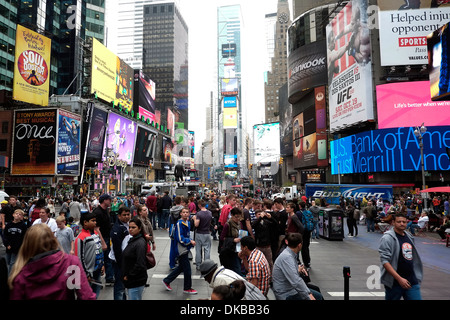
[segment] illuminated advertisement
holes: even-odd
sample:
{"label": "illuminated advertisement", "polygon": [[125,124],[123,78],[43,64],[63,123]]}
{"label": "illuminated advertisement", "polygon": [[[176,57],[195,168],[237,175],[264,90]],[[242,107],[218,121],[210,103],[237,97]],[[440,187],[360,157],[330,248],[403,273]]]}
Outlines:
{"label": "illuminated advertisement", "polygon": [[109,103],[113,101],[116,106],[120,104],[124,110],[130,112],[133,110],[134,86],[134,70],[97,40],[94,37],[93,42],[92,62],[91,83],[91,93],[96,93],[99,98],[104,100]]}
{"label": "illuminated advertisement", "polygon": [[237,154],[237,134],[236,130],[232,129],[225,129],[224,132],[224,144],[223,142],[224,148],[224,154],[228,155],[232,155]]}
{"label": "illuminated advertisement", "polygon": [[227,168],[236,168],[238,167],[237,162],[237,155],[224,155],[224,167]]}
{"label": "illuminated advertisement", "polygon": [[223,111],[223,128],[237,128],[237,108],[224,108]]}
{"label": "illuminated advertisement", "polygon": [[224,171],[224,174],[226,178],[228,178],[233,179],[237,177],[238,172],[236,171]]}
{"label": "illuminated advertisement", "polygon": [[105,147],[109,153],[107,154],[110,155],[117,156],[117,159],[124,161],[126,164],[131,165],[132,163],[135,146],[136,130],[136,123],[129,119],[120,116],[114,113],[109,113],[108,123],[107,136],[105,140]]}
{"label": "illuminated advertisement", "polygon": [[224,58],[235,57],[236,55],[236,48],[237,48],[235,43],[229,43],[227,44],[222,44],[222,57]]}
{"label": "illuminated advertisement", "polygon": [[167,129],[171,130],[169,131],[171,136],[174,137],[175,133],[175,123],[176,121],[175,116],[172,110],[168,108],[167,111]]}
{"label": "illuminated advertisement", "polygon": [[223,102],[223,107],[226,108],[232,108],[237,107],[237,97],[233,96],[235,97],[224,97]]}
{"label": "illuminated advertisement", "polygon": [[144,165],[148,165],[155,159],[157,144],[157,134],[138,125],[137,130],[136,143],[134,155],[134,161],[133,159],[134,164]]}
{"label": "illuminated advertisement", "polygon": [[16,110],[14,119],[12,160],[11,175],[55,175],[55,170],[57,135],[58,134],[57,125],[58,113],[57,109],[41,109],[37,110]]}
{"label": "illuminated advertisement", "polygon": [[80,146],[81,116],[76,114],[71,113],[64,110],[60,109],[58,113],[58,134],[57,157],[57,174],[78,176],[80,172]]}
{"label": "illuminated advertisement", "polygon": [[43,106],[48,106],[49,97],[50,79],[51,43],[50,39],[20,25],[17,25],[16,35],[15,52],[14,77],[13,86],[13,99],[16,100]]}
{"label": "illuminated advertisement", "polygon": [[257,125],[253,125],[254,141],[255,155],[254,160],[256,163],[263,162],[275,162],[279,160],[280,152],[280,130],[279,123],[278,122],[274,123],[270,123]]}
{"label": "illuminated advertisement", "polygon": [[195,132],[193,131],[189,131],[188,137],[188,141],[189,147],[191,151],[191,158],[194,158],[195,156]]}
{"label": "illuminated advertisement", "polygon": [[237,96],[238,94],[238,79],[236,78],[222,78],[221,81],[221,94],[224,96]]}
{"label": "illuminated advertisement", "polygon": [[439,29],[428,35],[427,40],[428,64],[429,70],[430,86],[429,90],[431,96],[431,100],[449,100],[450,94],[450,68],[449,64],[450,58],[450,28],[449,30],[450,25],[448,23]]}
{"label": "illuminated advertisement", "polygon": [[378,124],[379,129],[403,127],[414,125],[420,125],[423,123],[427,126],[444,126],[450,124],[450,101],[432,101],[430,97],[430,81],[413,81],[411,82],[403,82],[387,84],[377,86],[377,102]]}
{"label": "illuminated advertisement", "polygon": [[[407,172],[421,171],[421,153],[419,144],[419,140],[414,133],[415,127],[402,127],[396,128],[376,130],[359,133],[347,137],[332,141],[330,146],[331,150],[331,164],[332,174],[366,173],[381,172],[394,172],[398,171]],[[423,135],[424,168],[426,171],[445,170],[450,170],[450,161],[448,152],[450,145],[450,126],[438,126],[434,127],[427,127],[427,131]]]}
{"label": "illuminated advertisement", "polygon": [[446,0],[426,0],[416,1],[394,0],[378,0],[378,23],[379,29],[381,64],[382,66],[403,65],[422,65],[428,63],[427,46],[427,35],[431,33],[445,24],[449,21],[450,11],[450,3]]}
{"label": "illuminated advertisement", "polygon": [[161,161],[167,164],[172,164],[172,151],[174,147],[174,145],[171,139],[165,137],[161,137],[163,138],[162,143],[162,157]]}
{"label": "illuminated advertisement", "polygon": [[134,107],[135,113],[139,113],[139,117],[144,116],[144,120],[150,119],[150,122],[161,124],[161,112],[157,109],[155,99],[156,101],[156,86],[154,82],[140,70],[135,70],[134,80],[135,78],[134,87]]}
{"label": "illuminated advertisement", "polygon": [[102,110],[98,108],[93,108],[89,126],[89,134],[87,143],[86,158],[97,162],[101,161],[103,157],[103,153],[104,143],[106,133],[108,117],[108,112]]}
{"label": "illuminated advertisement", "polygon": [[367,23],[367,0],[353,0],[346,5],[326,27],[326,33],[328,41],[328,50],[327,55],[328,63],[329,103],[330,132],[333,132],[350,126],[356,123],[374,119],[372,84],[371,52],[370,33]]}

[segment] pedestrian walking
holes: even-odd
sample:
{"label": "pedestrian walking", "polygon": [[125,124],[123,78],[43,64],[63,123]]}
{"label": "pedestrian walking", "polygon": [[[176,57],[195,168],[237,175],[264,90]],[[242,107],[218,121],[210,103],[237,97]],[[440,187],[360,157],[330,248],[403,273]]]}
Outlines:
{"label": "pedestrian walking", "polygon": [[205,208],[206,202],[202,199],[198,200],[199,211],[194,215],[195,233],[195,239],[196,244],[195,248],[196,252],[195,261],[196,265],[196,269],[199,270],[199,267],[203,260],[210,259],[211,245],[211,238],[210,231],[212,220],[212,213]]}

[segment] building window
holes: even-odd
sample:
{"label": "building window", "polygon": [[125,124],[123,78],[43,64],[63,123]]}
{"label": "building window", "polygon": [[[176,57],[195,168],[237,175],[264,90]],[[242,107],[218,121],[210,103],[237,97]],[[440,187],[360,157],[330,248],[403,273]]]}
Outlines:
{"label": "building window", "polygon": [[4,134],[8,133],[9,122],[7,121],[3,121],[2,124],[2,133]]}

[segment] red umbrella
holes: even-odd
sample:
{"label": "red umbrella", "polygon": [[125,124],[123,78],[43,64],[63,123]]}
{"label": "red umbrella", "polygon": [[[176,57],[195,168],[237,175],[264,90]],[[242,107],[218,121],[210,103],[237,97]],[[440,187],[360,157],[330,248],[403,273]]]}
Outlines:
{"label": "red umbrella", "polygon": [[441,187],[435,187],[422,190],[419,192],[437,192],[446,193],[450,193],[450,186],[445,186]]}

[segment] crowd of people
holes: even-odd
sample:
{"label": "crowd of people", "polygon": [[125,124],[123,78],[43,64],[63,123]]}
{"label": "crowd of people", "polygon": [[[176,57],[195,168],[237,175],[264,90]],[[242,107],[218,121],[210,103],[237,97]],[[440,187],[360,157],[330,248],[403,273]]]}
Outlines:
{"label": "crowd of people", "polygon": [[[148,280],[148,253],[157,249],[153,230],[166,230],[171,238],[169,262],[170,272],[162,282],[167,291],[172,289],[170,285],[180,274],[184,275],[184,294],[197,294],[192,285],[191,261],[213,289],[212,299],[267,299],[270,287],[278,300],[310,300],[323,299],[320,288],[312,283],[307,272],[311,269],[310,240],[319,237],[319,207],[328,205],[323,199],[308,199],[304,196],[288,201],[282,198],[270,199],[271,192],[250,195],[233,192],[226,195],[214,192],[186,197],[152,192],[146,196],[113,197],[108,194],[88,198],[83,196],[60,199],[60,206],[54,206],[58,199],[40,198],[28,203],[18,201],[16,196],[10,196],[8,203],[2,203],[1,215],[2,237],[6,252],[7,287],[1,296],[13,299],[97,299],[103,286],[102,278],[113,287],[115,300],[141,300]],[[405,227],[412,233],[429,225],[431,215],[442,215],[444,221],[439,221],[435,228],[438,232],[448,224],[448,200],[433,201],[433,210],[424,210],[419,198],[404,195],[391,202],[365,198],[360,201],[341,198],[338,206],[345,211],[350,236],[358,236],[358,224],[364,224],[369,232],[379,230],[386,233],[394,226],[399,213],[409,220]],[[218,262],[211,260],[212,241],[218,241]],[[72,273],[66,270],[70,266]]]}

